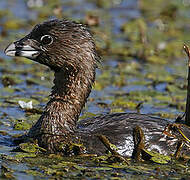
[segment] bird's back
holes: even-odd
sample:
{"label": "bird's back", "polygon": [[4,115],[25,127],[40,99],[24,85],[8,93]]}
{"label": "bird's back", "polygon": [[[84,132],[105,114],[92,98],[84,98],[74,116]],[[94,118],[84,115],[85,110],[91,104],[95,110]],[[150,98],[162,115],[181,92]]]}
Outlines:
{"label": "bird's back", "polygon": [[167,138],[163,132],[166,127],[170,122],[164,119],[158,118],[143,114],[129,113],[116,113],[114,114],[104,115],[79,121],[77,127],[77,133],[80,134],[82,141],[87,149],[88,153],[96,153],[101,154],[105,153],[106,149],[102,142],[98,139],[97,135],[105,135],[112,144],[116,145],[120,154],[127,156],[131,156],[134,149],[133,130],[137,126],[141,127],[144,133],[145,137],[145,146],[147,149],[156,151],[162,154],[171,154],[175,152],[176,148],[176,144],[171,144],[171,139],[167,139]]}

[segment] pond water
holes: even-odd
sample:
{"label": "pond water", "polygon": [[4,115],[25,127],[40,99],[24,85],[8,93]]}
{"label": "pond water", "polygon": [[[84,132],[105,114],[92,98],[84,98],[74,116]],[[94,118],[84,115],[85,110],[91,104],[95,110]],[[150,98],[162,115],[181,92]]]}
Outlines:
{"label": "pond water", "polygon": [[[100,165],[93,161],[59,157],[33,156],[32,154],[24,155],[10,151],[13,149],[10,137],[25,133],[30,127],[39,117],[41,113],[35,113],[27,112],[19,106],[18,100],[26,102],[32,101],[34,109],[39,110],[36,112],[41,112],[48,99],[49,94],[52,86],[53,74],[48,68],[31,61],[24,58],[10,58],[5,56],[3,52],[5,47],[11,42],[25,35],[34,25],[47,19],[58,17],[59,18],[65,17],[71,19],[84,22],[88,24],[91,18],[96,23],[91,28],[95,38],[99,52],[102,58],[102,63],[97,70],[97,79],[86,106],[81,115],[81,119],[90,116],[115,112],[137,112],[136,106],[141,103],[140,113],[150,114],[175,121],[176,117],[183,114],[185,107],[186,93],[187,59],[182,51],[182,47],[184,42],[188,43],[190,37],[189,28],[189,4],[178,0],[165,2],[161,0],[153,3],[149,1],[119,0],[58,0],[54,1],[32,0],[0,0],[0,75],[1,79],[0,86],[0,129],[1,179],[5,178],[27,179],[70,178],[87,179],[114,178],[147,178],[147,176],[156,177],[155,173],[161,178],[165,176],[165,172],[168,176],[180,178],[189,174],[188,164],[183,163],[175,166],[175,170],[170,170],[170,165],[163,167],[159,174],[156,170],[157,164],[133,164],[130,166],[122,166]],[[152,4],[152,9],[153,10],[147,5]]]}

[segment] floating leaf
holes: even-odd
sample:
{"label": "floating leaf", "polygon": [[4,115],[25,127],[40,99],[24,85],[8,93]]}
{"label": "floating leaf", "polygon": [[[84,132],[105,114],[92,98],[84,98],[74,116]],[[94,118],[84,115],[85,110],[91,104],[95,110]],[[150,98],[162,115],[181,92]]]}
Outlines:
{"label": "floating leaf", "polygon": [[156,163],[163,164],[167,164],[171,161],[171,157],[169,156],[163,155],[159,153],[151,151],[150,151],[143,149],[142,152],[142,158],[146,160],[149,160]]}

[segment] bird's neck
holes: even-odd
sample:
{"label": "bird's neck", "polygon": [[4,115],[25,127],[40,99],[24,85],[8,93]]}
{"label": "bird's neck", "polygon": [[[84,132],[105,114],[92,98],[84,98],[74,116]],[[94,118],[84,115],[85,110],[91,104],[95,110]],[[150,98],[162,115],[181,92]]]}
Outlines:
{"label": "bird's neck", "polygon": [[54,87],[53,85],[51,96],[50,94],[50,99],[41,118],[42,129],[44,127],[43,131],[54,134],[66,134],[75,131],[76,123],[79,117],[81,111],[84,106],[87,99],[91,91],[92,85],[94,81],[95,77],[95,67],[88,69],[74,69],[72,66],[55,72]]}

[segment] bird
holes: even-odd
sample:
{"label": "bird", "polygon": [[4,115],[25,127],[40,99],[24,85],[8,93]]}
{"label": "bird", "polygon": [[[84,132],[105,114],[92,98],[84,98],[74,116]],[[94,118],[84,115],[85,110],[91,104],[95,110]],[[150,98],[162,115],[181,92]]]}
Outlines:
{"label": "bird", "polygon": [[5,51],[6,55],[14,57],[24,57],[49,67],[54,73],[54,79],[49,101],[45,107],[44,111],[39,119],[24,136],[30,138],[37,140],[39,146],[45,149],[49,153],[62,153],[67,155],[68,146],[63,145],[71,142],[81,144],[85,147],[80,151],[83,153],[89,153],[101,155],[105,153],[107,149],[100,139],[100,135],[106,137],[112,145],[113,143],[117,148],[117,152],[123,156],[132,156],[135,149],[134,134],[134,129],[139,126],[144,133],[146,149],[168,155],[176,152],[179,138],[177,136],[167,135],[175,128],[171,128],[166,132],[167,126],[171,127],[171,122],[164,119],[146,114],[132,113],[116,113],[100,115],[84,119],[79,121],[79,117],[90,93],[95,80],[96,71],[98,64],[101,60],[97,52],[95,42],[89,29],[86,25],[65,19],[51,19],[36,25],[31,32],[21,39],[9,44]]}

